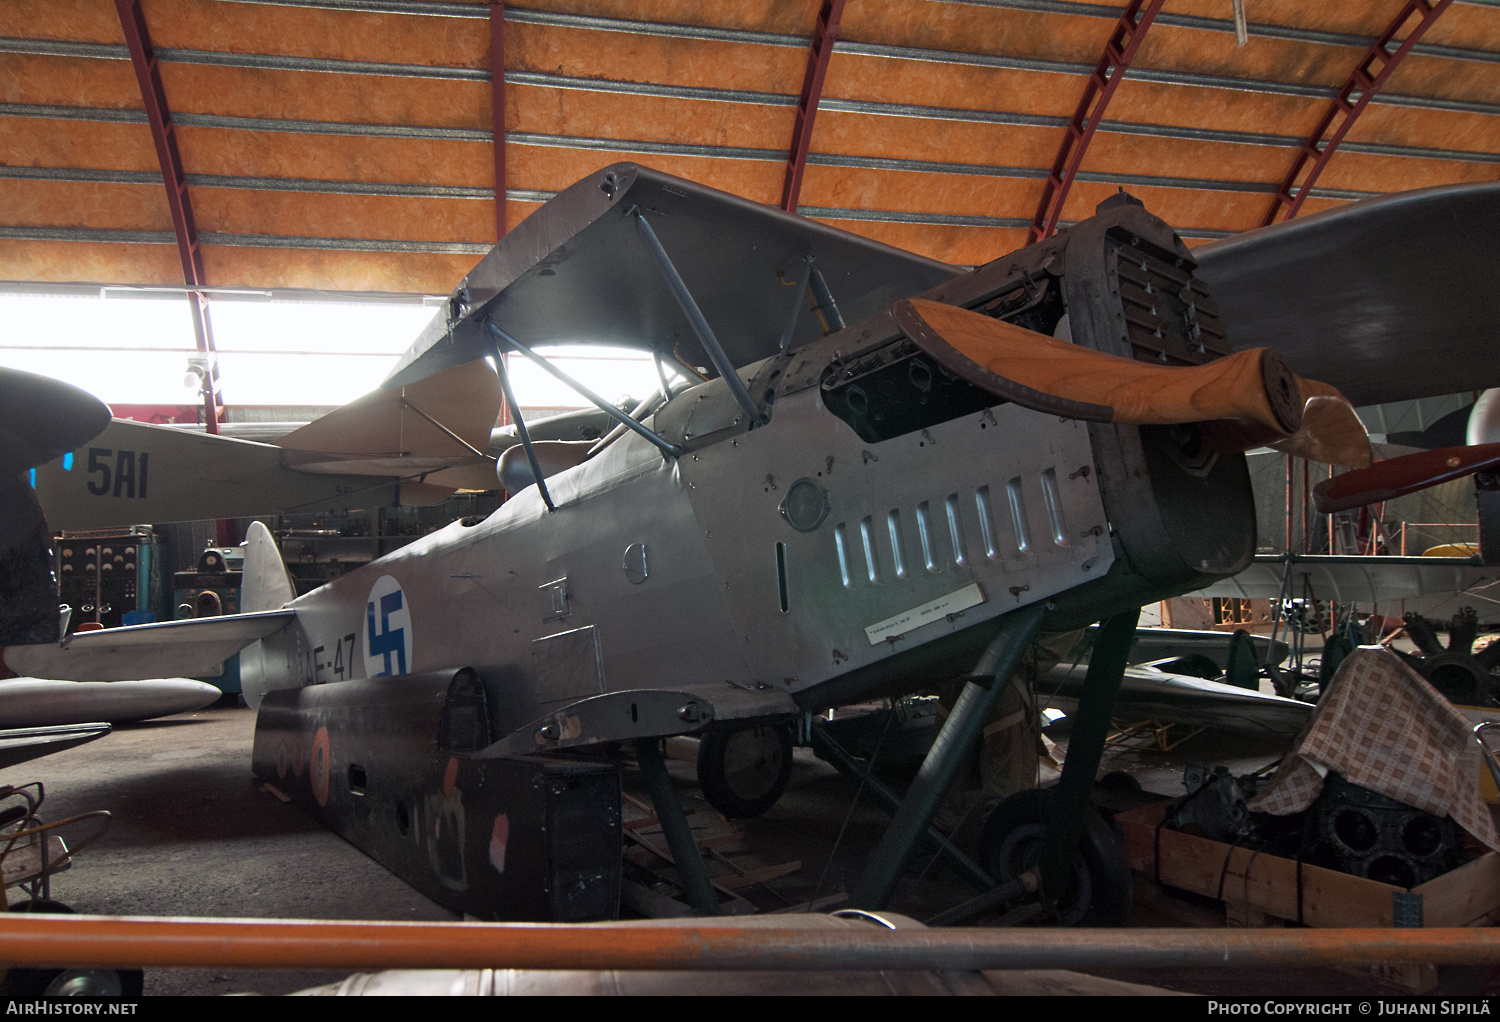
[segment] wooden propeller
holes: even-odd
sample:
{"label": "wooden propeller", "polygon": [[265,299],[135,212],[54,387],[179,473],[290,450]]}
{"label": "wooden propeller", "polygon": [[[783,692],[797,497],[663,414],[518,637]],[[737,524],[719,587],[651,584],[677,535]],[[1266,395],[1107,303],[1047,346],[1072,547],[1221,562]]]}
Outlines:
{"label": "wooden propeller", "polygon": [[1419,452],[1378,462],[1369,467],[1345,473],[1319,483],[1314,488],[1314,501],[1319,513],[1328,514],[1398,497],[1478,472],[1500,468],[1500,442],[1480,445],[1451,447]]}
{"label": "wooden propeller", "polygon": [[895,302],[892,314],[907,336],[942,364],[971,383],[1025,407],[1076,419],[1127,424],[1171,424],[1204,423],[1210,442],[1220,450],[1239,451],[1265,446],[1347,467],[1364,467],[1370,463],[1368,438],[1352,408],[1334,387],[1295,376],[1273,349],[1249,349],[1200,366],[1162,366],[1106,354],[946,304],[914,299]]}

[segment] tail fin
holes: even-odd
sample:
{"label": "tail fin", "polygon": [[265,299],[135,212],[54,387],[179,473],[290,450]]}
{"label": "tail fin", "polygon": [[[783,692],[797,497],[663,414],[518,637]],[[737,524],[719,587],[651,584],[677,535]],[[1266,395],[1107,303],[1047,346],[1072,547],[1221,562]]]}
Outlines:
{"label": "tail fin", "polygon": [[279,610],[296,597],[296,590],[272,535],[263,523],[256,521],[251,524],[246,536],[240,604],[241,612]]}

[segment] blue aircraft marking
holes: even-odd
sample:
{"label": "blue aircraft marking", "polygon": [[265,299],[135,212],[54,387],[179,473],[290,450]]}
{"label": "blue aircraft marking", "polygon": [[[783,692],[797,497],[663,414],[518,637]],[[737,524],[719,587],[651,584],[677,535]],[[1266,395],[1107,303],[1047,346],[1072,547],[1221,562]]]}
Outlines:
{"label": "blue aircraft marking", "polygon": [[378,677],[393,675],[391,657],[395,653],[398,669],[393,673],[401,675],[408,673],[405,658],[404,628],[390,628],[389,615],[402,609],[404,595],[399,590],[380,596],[380,629],[377,634],[375,623],[375,602],[367,602],[367,620],[369,639],[368,655],[372,658],[383,656],[384,670],[373,676]]}

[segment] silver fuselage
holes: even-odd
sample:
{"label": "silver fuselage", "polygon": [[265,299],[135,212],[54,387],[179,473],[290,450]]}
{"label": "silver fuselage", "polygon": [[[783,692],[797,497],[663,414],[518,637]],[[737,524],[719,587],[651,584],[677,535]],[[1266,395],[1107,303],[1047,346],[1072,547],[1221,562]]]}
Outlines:
{"label": "silver fuselage", "polygon": [[[261,691],[392,674],[470,667],[486,677],[503,730],[519,728],[575,701],[607,692],[716,683],[773,686],[793,696],[1102,576],[1114,561],[1087,425],[1004,404],[878,443],[867,443],[824,407],[818,386],[808,386],[777,401],[770,422],[754,430],[723,429],[719,439],[673,459],[630,432],[589,461],[546,480],[557,510],[548,512],[533,485],[480,523],[455,523],[293,601],[297,621],[244,658]],[[795,529],[780,510],[789,485],[805,478],[826,490],[829,513],[811,532]],[[391,631],[371,593],[394,588],[402,593],[401,657],[372,637]],[[705,401],[713,383],[678,394],[671,403]]]}

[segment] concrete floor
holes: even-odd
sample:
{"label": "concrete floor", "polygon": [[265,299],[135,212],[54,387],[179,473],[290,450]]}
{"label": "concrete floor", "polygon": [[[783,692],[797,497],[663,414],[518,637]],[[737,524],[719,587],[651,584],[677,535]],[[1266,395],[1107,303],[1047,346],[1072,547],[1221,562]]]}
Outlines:
{"label": "concrete floor", "polygon": [[[299,810],[264,791],[248,770],[254,718],[245,708],[214,708],[161,721],[123,726],[100,741],[0,772],[0,782],[45,781],[48,793],[44,817],[51,819],[100,808],[115,814],[111,829],[54,882],[53,896],[82,912],[101,914],[404,920],[450,920],[457,917],[419,894]],[[853,804],[854,785],[806,750],[798,749],[788,793],[764,818],[743,823],[744,838],[737,859],[745,868],[801,860],[800,871],[772,882],[773,892],[751,886],[740,893],[764,910],[850,890],[889,820],[866,796]],[[1329,970],[1281,971],[1273,975],[1210,970],[1099,971],[1098,975],[1201,993],[1373,994],[1387,992],[1373,982]],[[1179,795],[1185,762],[1223,763],[1239,774],[1278,757],[1279,743],[1210,731],[1169,753],[1117,751],[1107,752],[1104,769],[1130,769],[1149,791]],[[308,970],[151,969],[146,972],[146,994],[283,993],[335,981],[344,973]],[[889,908],[925,919],[972,894],[942,862],[921,858],[899,885]],[[705,810],[691,762],[667,761],[688,811]],[[1443,970],[1444,992],[1473,993],[1482,977],[1473,971]],[[1130,924],[1177,927],[1182,921],[1140,903]],[[628,766],[623,775],[626,791],[640,793],[639,776]]]}

